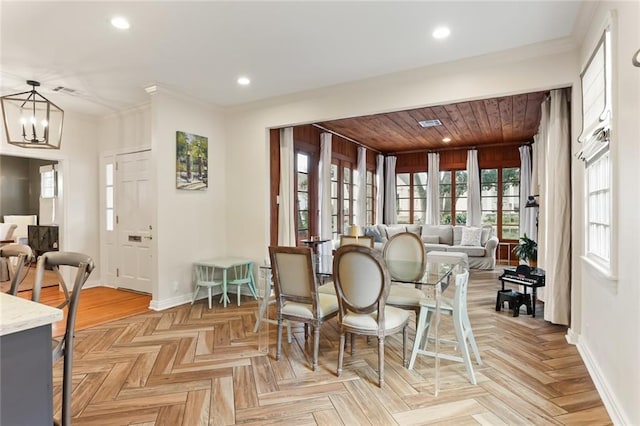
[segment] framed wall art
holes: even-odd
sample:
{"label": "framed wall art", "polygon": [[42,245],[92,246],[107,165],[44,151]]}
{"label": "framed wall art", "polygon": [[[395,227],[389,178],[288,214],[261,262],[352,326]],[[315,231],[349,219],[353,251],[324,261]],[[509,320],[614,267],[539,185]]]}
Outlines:
{"label": "framed wall art", "polygon": [[208,186],[208,138],[206,137],[180,131],[176,131],[176,188],[187,190],[205,190]]}

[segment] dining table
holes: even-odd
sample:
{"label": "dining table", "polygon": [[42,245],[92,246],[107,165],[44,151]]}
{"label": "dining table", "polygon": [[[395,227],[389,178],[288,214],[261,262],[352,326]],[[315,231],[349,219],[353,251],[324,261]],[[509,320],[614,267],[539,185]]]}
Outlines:
{"label": "dining table", "polygon": [[[411,284],[422,290],[425,298],[434,300],[435,304],[434,324],[435,352],[435,381],[434,394],[438,395],[439,385],[439,367],[440,363],[439,352],[439,336],[438,332],[440,320],[440,306],[442,292],[448,287],[455,264],[429,261],[424,263],[398,259],[385,259],[385,264],[390,273],[392,284]],[[319,281],[330,279],[333,274],[333,255],[319,255],[314,263],[315,273]],[[271,280],[264,279],[263,295],[271,294]],[[260,305],[259,317],[266,315],[267,296]],[[270,265],[262,265],[263,269],[270,269]]]}

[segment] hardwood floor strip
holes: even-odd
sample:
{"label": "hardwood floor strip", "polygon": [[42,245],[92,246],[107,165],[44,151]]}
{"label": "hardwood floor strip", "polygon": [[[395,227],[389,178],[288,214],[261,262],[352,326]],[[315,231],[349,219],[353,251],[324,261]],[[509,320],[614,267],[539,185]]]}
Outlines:
{"label": "hardwood floor strip", "polygon": [[462,400],[443,404],[439,404],[432,406],[394,414],[393,416],[398,423],[404,426],[429,424],[440,420],[444,421],[454,419],[461,416],[485,413],[487,410],[472,398],[468,400]]}
{"label": "hardwood floor strip", "polygon": [[351,395],[347,393],[348,394],[338,394],[329,396],[332,406],[345,425],[369,425],[371,424],[369,420],[358,404],[354,401]]}
{"label": "hardwood floor strip", "polygon": [[334,409],[329,410],[317,411],[313,413],[314,421],[317,426],[339,426],[344,425],[340,417]]}
{"label": "hardwood floor strip", "polygon": [[594,390],[585,392],[563,396],[551,399],[552,402],[568,411],[581,411],[590,408],[601,406],[601,400],[599,394]]}
{"label": "hardwood floor strip", "polygon": [[242,409],[236,404],[236,422],[260,421],[278,418],[285,420],[289,417],[298,416],[302,414],[310,414],[317,410],[325,410],[333,408],[328,397],[321,397],[313,399],[280,404],[274,404],[262,407],[254,407]]}
{"label": "hardwood floor strip", "polygon": [[392,416],[382,404],[371,403],[377,400],[375,393],[371,389],[373,385],[368,384],[361,380],[353,380],[355,381],[346,382],[344,385],[346,389],[356,402],[372,424],[393,424],[394,420]]}
{"label": "hardwood floor strip", "polygon": [[566,425],[579,424],[592,426],[611,425],[611,421],[605,409],[601,406],[566,414],[557,419]]}
{"label": "hardwood floor strip", "polygon": [[209,422],[210,395],[211,391],[210,384],[206,390],[194,391],[188,393],[186,403],[184,409],[184,415],[182,424],[185,426],[208,426]]}
{"label": "hardwood floor strip", "polygon": [[233,378],[230,376],[212,379],[212,387],[210,405],[210,414],[209,423],[212,425],[230,425],[235,424],[235,403],[233,386],[234,386]]}
{"label": "hardwood floor strip", "polygon": [[233,367],[234,399],[236,410],[257,407],[259,404],[253,373],[250,365],[245,366]]}

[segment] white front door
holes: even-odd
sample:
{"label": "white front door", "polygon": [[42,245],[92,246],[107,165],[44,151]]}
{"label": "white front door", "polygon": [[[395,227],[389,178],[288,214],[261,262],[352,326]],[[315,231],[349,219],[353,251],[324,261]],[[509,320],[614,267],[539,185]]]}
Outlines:
{"label": "white front door", "polygon": [[116,282],[119,287],[152,294],[151,274],[152,258],[152,247],[151,243],[153,235],[151,209],[153,205],[151,182],[151,151],[147,151],[118,155],[116,160],[117,164],[117,223],[116,227],[118,238],[118,268]]}

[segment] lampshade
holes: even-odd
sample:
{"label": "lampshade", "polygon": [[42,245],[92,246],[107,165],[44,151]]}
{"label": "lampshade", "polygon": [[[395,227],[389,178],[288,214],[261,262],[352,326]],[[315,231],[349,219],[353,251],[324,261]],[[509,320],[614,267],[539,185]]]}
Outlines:
{"label": "lampshade", "polygon": [[0,97],[4,125],[8,143],[25,148],[60,149],[64,114],[63,110],[51,102],[34,89],[40,85],[38,81],[27,80],[27,84],[32,86],[32,90],[20,93]]}
{"label": "lampshade", "polygon": [[534,195],[529,195],[525,207],[528,208],[539,207],[539,205],[537,201],[536,200]]}

